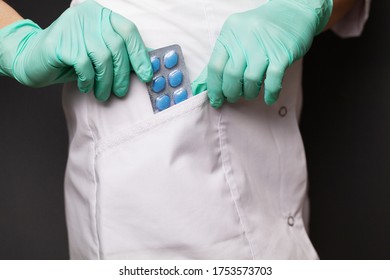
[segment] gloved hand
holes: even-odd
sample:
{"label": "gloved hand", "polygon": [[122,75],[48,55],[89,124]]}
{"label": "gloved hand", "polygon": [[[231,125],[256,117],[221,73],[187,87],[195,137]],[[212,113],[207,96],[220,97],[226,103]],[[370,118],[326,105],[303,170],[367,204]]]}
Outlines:
{"label": "gloved hand", "polygon": [[68,9],[52,24],[47,28],[43,30],[36,24],[30,20],[22,20],[14,23],[0,30],[0,73],[14,78],[23,84],[30,86],[37,87],[74,80],[78,80],[78,87],[81,92],[88,92],[93,88],[97,99],[103,101],[108,99],[111,92],[120,97],[127,93],[130,82],[130,71],[131,67],[143,82],[147,82],[151,80],[153,74],[149,56],[138,31],[135,25],[123,17],[103,7],[94,1],[87,1],[79,5]]}
{"label": "gloved hand", "polygon": [[329,19],[333,4],[332,0],[270,0],[258,8],[245,12],[231,15],[224,24],[213,51],[207,69],[193,84],[194,95],[205,89],[204,81],[201,76],[206,76],[208,95],[211,105],[216,108],[220,107],[223,103],[225,98],[230,102],[235,102],[242,96],[247,99],[252,99],[258,96],[264,78],[265,102],[270,105],[277,101],[282,85],[282,81],[286,68],[305,54],[310,47],[314,36],[322,31]]}

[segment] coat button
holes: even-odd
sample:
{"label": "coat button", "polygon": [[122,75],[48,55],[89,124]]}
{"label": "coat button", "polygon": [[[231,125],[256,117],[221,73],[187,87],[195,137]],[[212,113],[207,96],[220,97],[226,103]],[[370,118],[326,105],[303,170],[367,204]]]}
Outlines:
{"label": "coat button", "polygon": [[287,114],[287,107],[283,106],[282,107],[281,106],[279,110],[279,114],[281,117],[285,117]]}
{"label": "coat button", "polygon": [[293,216],[289,216],[287,220],[288,225],[292,227],[293,225],[294,227],[294,217]]}

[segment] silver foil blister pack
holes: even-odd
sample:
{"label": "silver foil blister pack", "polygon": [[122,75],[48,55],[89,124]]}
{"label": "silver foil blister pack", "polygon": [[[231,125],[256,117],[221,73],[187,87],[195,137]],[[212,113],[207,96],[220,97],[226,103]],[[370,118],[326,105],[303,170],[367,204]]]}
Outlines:
{"label": "silver foil blister pack", "polygon": [[172,45],[153,50],[149,52],[150,57],[153,69],[153,78],[151,82],[147,83],[147,88],[153,109],[154,113],[157,113],[177,104],[191,97],[192,95],[191,86],[182,51],[179,45]]}

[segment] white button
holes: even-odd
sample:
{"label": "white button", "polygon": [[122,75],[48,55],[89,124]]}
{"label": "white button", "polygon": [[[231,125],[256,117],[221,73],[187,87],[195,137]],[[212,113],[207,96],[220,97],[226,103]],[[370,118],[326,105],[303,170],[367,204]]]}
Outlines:
{"label": "white button", "polygon": [[294,226],[294,217],[290,216],[289,216],[287,221],[289,226]]}
{"label": "white button", "polygon": [[285,117],[287,114],[287,107],[283,106],[279,109],[279,114],[281,117]]}

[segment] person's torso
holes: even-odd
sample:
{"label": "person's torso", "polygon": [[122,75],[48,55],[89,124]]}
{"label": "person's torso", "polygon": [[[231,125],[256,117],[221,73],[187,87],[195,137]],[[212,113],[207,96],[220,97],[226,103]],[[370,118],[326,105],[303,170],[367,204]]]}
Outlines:
{"label": "person's torso", "polygon": [[[92,94],[80,94],[74,82],[65,86],[63,98],[70,136],[69,156],[65,183],[68,227],[72,258],[246,258],[316,258],[315,253],[305,233],[301,215],[302,202],[306,191],[306,168],[303,147],[298,128],[296,111],[301,91],[301,62],[297,62],[287,70],[280,99],[272,106],[265,105],[262,94],[253,101],[241,100],[235,104],[225,104],[219,111],[210,107],[205,92],[154,115],[145,84],[132,75],[130,90],[125,98],[111,97],[107,103],[96,102]],[[215,41],[225,20],[230,14],[255,8],[266,2],[261,0],[227,1],[218,0],[188,1],[157,1],[104,0],[98,2],[136,23],[147,48],[158,48],[178,43],[182,48],[191,81],[195,79],[207,64]]]}

